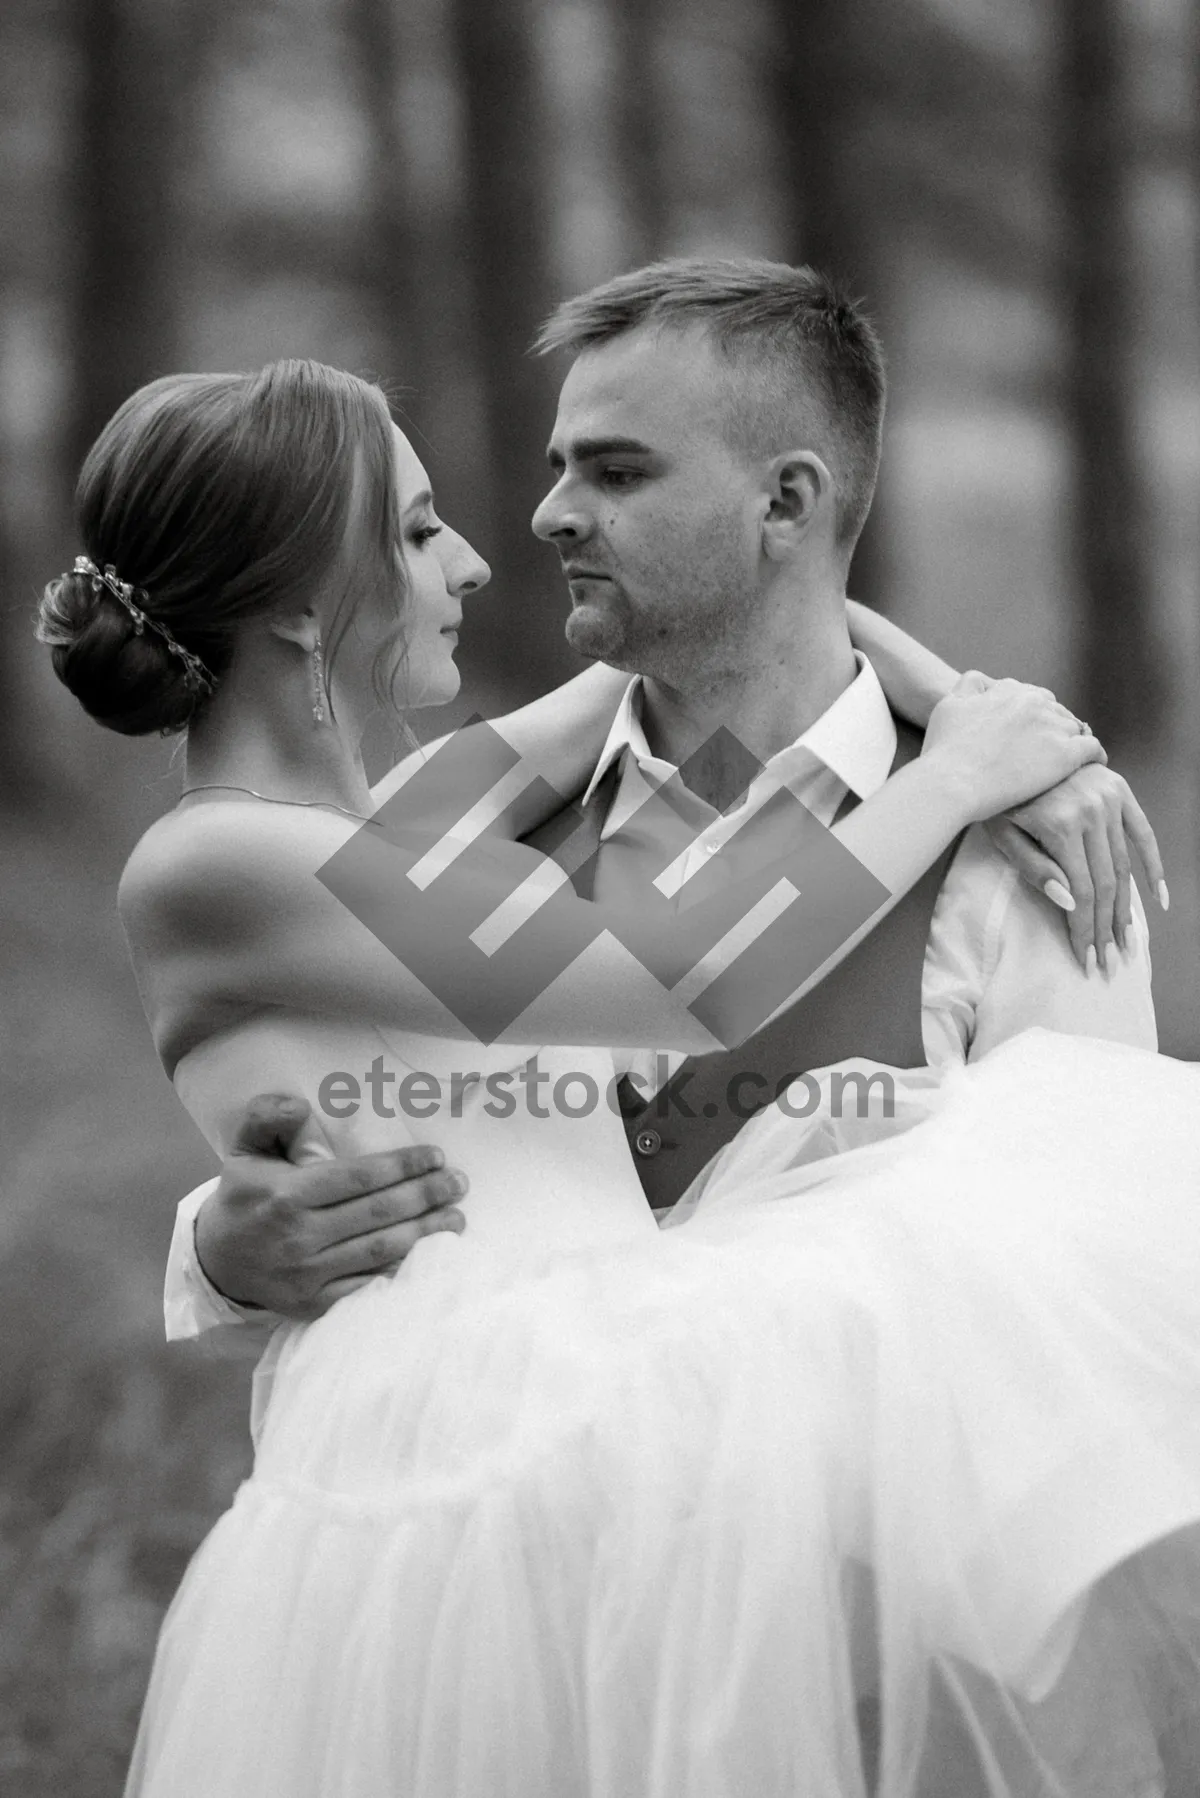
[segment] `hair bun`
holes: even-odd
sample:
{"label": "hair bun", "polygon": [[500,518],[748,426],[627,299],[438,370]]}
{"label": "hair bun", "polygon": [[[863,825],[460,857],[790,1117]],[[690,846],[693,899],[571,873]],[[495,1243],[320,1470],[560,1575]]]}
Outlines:
{"label": "hair bun", "polygon": [[207,690],[194,679],[190,667],[155,629],[138,629],[135,614],[91,574],[76,569],[46,584],[38,609],[36,636],[51,648],[55,672],[94,720],[125,735],[173,734],[185,728]]}

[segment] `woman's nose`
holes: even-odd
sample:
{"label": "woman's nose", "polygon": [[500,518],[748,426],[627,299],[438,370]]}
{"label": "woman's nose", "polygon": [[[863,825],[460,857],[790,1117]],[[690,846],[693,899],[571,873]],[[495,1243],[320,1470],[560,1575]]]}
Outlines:
{"label": "woman's nose", "polygon": [[454,564],[448,585],[455,594],[462,595],[475,592],[488,584],[491,579],[491,570],[488,564],[464,539],[460,539],[461,551]]}

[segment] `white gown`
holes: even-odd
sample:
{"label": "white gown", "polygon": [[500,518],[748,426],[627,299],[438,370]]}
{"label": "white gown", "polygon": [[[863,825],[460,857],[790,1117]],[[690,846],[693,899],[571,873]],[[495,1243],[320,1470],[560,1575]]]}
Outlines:
{"label": "white gown", "polygon": [[[900,1111],[891,1124],[806,1125],[771,1109],[747,1127],[661,1232],[645,1207],[618,1118],[604,1104],[574,1120],[547,1103],[556,1076],[589,1071],[602,1093],[613,1059],[602,1051],[539,1050],[545,1117],[488,1117],[482,1084],[425,1122],[358,1117],[323,1124],[329,1152],[430,1139],[471,1175],[466,1232],[423,1239],[404,1264],[311,1324],[277,1331],[259,1379],[256,1468],[194,1559],[165,1622],[127,1791],[139,1798],[866,1798],[1135,1798],[1200,1790],[1200,1070],[1134,1049],[1031,1031],[967,1071],[896,1074]],[[180,1094],[219,1147],[249,1090],[317,1091],[330,1071],[364,1072],[378,1054],[397,1072],[512,1069],[533,1050],[490,1051],[296,1018],[241,1030],[188,1058]]]}

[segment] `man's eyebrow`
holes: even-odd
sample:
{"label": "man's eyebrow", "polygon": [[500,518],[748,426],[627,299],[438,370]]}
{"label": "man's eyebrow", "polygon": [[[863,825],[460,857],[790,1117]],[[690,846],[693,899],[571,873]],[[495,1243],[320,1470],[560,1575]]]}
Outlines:
{"label": "man's eyebrow", "polygon": [[425,488],[415,495],[404,508],[405,515],[432,503],[433,496],[431,489]]}
{"label": "man's eyebrow", "polygon": [[[577,438],[569,446],[571,456],[576,461],[582,462],[613,454],[649,455],[653,453],[649,445],[635,439],[625,437]],[[564,466],[564,456],[552,444],[547,451],[547,459],[552,468]]]}

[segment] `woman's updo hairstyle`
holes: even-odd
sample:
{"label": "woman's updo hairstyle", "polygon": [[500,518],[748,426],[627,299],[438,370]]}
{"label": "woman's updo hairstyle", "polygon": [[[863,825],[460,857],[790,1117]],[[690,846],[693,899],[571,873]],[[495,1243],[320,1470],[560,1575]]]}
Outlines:
{"label": "woman's updo hairstyle", "polygon": [[[244,620],[302,606],[344,573],[334,628],[326,637],[327,666],[348,621],[350,591],[393,590],[399,620],[405,595],[391,417],[381,390],[353,375],[308,360],[286,360],[252,374],[166,376],[136,391],[107,424],[86,458],[77,487],[76,512],[86,559],[133,587],[134,610],[88,571],[67,573],[47,585],[39,607],[37,635],[51,647],[55,672],[95,720],[123,734],[176,733],[185,728],[210,694],[169,639],[198,659],[216,685],[230,664],[236,627]],[[139,625],[136,607],[167,633]]]}

